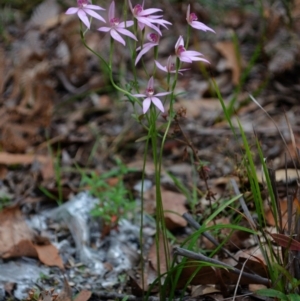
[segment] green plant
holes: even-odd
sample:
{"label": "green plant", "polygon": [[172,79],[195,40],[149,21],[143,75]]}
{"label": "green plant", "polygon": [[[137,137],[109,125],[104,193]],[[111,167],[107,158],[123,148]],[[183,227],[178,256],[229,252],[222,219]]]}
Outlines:
{"label": "green plant", "polygon": [[8,196],[4,194],[5,195],[0,196],[0,211],[10,203],[11,198]]}
{"label": "green plant", "polygon": [[[300,275],[296,266],[298,263],[295,259],[295,250],[299,253],[300,248],[296,245],[299,241],[299,203],[293,216],[291,197],[298,197],[286,195],[288,202],[290,199],[288,218],[290,225],[283,225],[281,205],[278,197],[275,176],[273,169],[269,166],[262,151],[259,139],[255,136],[255,146],[250,146],[249,139],[246,135],[240,122],[239,121],[237,130],[233,125],[230,118],[230,113],[226,107],[224,101],[219,92],[218,87],[214,84],[215,88],[223,109],[225,117],[230,126],[232,131],[237,139],[241,139],[243,147],[240,151],[244,158],[243,164],[246,171],[250,186],[250,191],[256,210],[257,220],[254,221],[245,203],[241,202],[243,212],[252,228],[252,229],[258,232],[254,237],[259,247],[268,271],[270,282],[270,288],[258,291],[257,293],[263,296],[279,298],[281,300],[299,300]],[[263,184],[264,188],[267,192],[267,202],[271,209],[275,224],[276,234],[270,234],[265,230],[266,220],[264,212],[264,199],[261,192],[260,182],[257,175],[255,163],[255,158],[258,158],[262,168],[264,181]],[[293,133],[287,119],[292,139],[295,153],[297,154],[297,149]],[[267,115],[274,122],[270,116],[257,102],[250,94],[250,97]],[[274,249],[274,240],[281,248],[278,250]],[[278,131],[286,147],[287,145],[283,135]],[[291,221],[294,219],[295,228],[291,229]],[[297,239],[292,239],[295,234]],[[292,159],[288,148],[287,151]],[[299,162],[299,154],[297,158]],[[295,169],[296,165],[294,161]]]}
{"label": "green plant", "polygon": [[54,173],[58,196],[57,196],[53,194],[46,188],[40,185],[39,188],[42,193],[50,199],[56,201],[59,206],[63,204],[63,191],[61,173],[60,151],[60,149],[58,149],[58,153],[54,156],[53,151],[50,146],[49,144],[48,146],[48,150],[50,154],[53,159],[54,165]]}
{"label": "green plant", "polygon": [[[133,202],[131,196],[129,192],[126,188],[123,179],[125,175],[134,170],[126,167],[120,160],[116,160],[117,167],[108,172],[98,175],[94,172],[88,174],[80,170],[82,178],[81,185],[87,185],[89,190],[91,194],[99,199],[99,205],[92,210],[91,214],[94,216],[101,217],[107,225],[111,225],[116,223],[116,221],[123,217],[125,217],[131,212],[135,209],[135,202]],[[117,180],[114,186],[108,183],[108,179],[114,177],[117,179]]]}

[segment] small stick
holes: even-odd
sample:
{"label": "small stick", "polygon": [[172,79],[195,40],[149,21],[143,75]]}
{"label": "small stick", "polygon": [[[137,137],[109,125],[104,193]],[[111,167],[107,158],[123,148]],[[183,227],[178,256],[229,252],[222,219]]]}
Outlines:
{"label": "small stick", "polygon": [[234,273],[239,275],[241,274],[245,277],[251,280],[255,281],[255,283],[265,285],[269,287],[270,285],[270,279],[262,277],[258,275],[251,274],[240,270],[222,262],[218,260],[204,256],[204,255],[187,250],[182,248],[178,247],[174,248],[174,254],[180,255],[188,258],[202,261],[221,266],[227,269],[228,269]]}
{"label": "small stick", "polygon": [[[193,217],[187,212],[182,215],[183,217],[194,229],[199,230],[201,227],[201,225],[193,219]],[[219,243],[216,239],[207,232],[205,231],[201,234],[217,247],[219,247],[220,244]],[[223,247],[221,247],[221,250],[225,253],[231,258],[235,261],[238,262],[238,261],[230,252],[230,251]]]}
{"label": "small stick", "polygon": [[[108,299],[117,300],[117,299],[121,300],[125,297],[127,301],[142,301],[146,299],[144,297],[139,297],[132,295],[122,294],[111,292],[99,291],[101,292],[93,292],[94,295],[100,298],[99,301],[102,300],[110,300]],[[150,296],[147,299],[149,301],[160,301],[160,297]],[[182,299],[173,299],[170,301],[179,301]]]}

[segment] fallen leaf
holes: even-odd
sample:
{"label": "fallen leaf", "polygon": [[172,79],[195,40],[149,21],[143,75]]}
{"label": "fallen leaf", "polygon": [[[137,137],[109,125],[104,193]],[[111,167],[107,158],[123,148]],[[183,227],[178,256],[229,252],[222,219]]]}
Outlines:
{"label": "fallen leaf", "polygon": [[17,130],[10,126],[10,124],[5,124],[5,125],[2,130],[1,139],[2,148],[7,151],[15,153],[22,152],[23,152],[28,148],[29,144],[27,139],[23,138],[22,132]]}
{"label": "fallen leaf", "polygon": [[[62,260],[58,253],[57,248],[41,238],[35,238],[32,230],[28,227],[22,214],[18,207],[4,208],[0,213],[0,256],[3,258],[11,258],[24,256],[38,258],[43,263],[49,266],[57,266],[62,269],[64,268]],[[33,243],[33,240],[45,241],[46,245],[38,245]]]}
{"label": "fallen leaf", "polygon": [[[144,264],[144,268],[137,273],[137,275],[134,275],[133,272],[129,271],[128,273],[129,277],[129,281],[132,293],[136,296],[143,296],[144,292],[148,292],[149,291],[149,287],[156,279],[157,281],[157,273],[150,262],[146,261]],[[158,288],[154,286],[151,286],[151,292],[154,293],[158,292]],[[143,277],[142,275],[141,273],[143,273]]]}
{"label": "fallen leaf", "polygon": [[72,301],[72,291],[66,278],[64,278],[64,286],[62,291],[60,292],[55,300],[56,301]]}
{"label": "fallen leaf", "polygon": [[45,181],[54,179],[55,177],[54,165],[53,158],[49,156],[48,155],[48,160],[42,164],[41,168],[41,172],[42,176]]}
{"label": "fallen leaf", "polygon": [[232,69],[232,81],[234,85],[238,85],[240,80],[241,70],[241,68],[239,60],[236,52],[235,45],[230,41],[222,41],[224,42],[219,42],[215,44],[215,48],[224,56],[227,61],[227,66],[231,71]]}
{"label": "fallen leaf", "polygon": [[[281,209],[280,215],[281,213],[282,227],[287,230],[289,218],[288,215],[288,201],[284,200],[280,200],[280,211]],[[265,214],[267,223],[271,226],[275,226],[276,225],[273,213],[270,207],[271,206],[267,206]],[[294,221],[294,217],[297,209],[299,205],[298,206],[298,201],[296,197],[293,201],[292,208],[292,226],[293,228]]]}
{"label": "fallen leaf", "polygon": [[[168,271],[168,269],[167,258],[171,256],[171,247],[168,242],[168,239],[164,240],[163,235],[161,232],[159,235],[159,242],[158,240],[159,245],[157,249],[156,241],[155,239],[150,249],[148,257],[154,269],[154,270],[158,272],[158,262],[159,264],[159,270],[160,274],[162,274]],[[172,261],[171,260],[171,258],[168,258],[168,260]],[[159,258],[159,263],[158,261]]]}
{"label": "fallen leaf", "polygon": [[7,165],[27,164],[32,164],[35,160],[41,163],[47,163],[49,160],[48,156],[37,155],[25,154],[15,154],[4,152],[0,152],[0,164]]}
{"label": "fallen leaf", "polygon": [[74,301],[88,301],[92,295],[92,293],[90,291],[84,290],[80,292],[76,297]]}
{"label": "fallen leaf", "polygon": [[6,254],[15,246],[22,241],[27,240],[31,241],[33,238],[33,233],[27,225],[23,216],[19,208],[20,207],[12,207],[3,209],[0,213],[0,239],[1,243],[0,246],[0,255]]}
{"label": "fallen leaf", "polygon": [[184,227],[187,226],[187,222],[182,216],[183,213],[187,212],[187,209],[185,205],[186,201],[186,197],[184,195],[170,191],[166,190],[162,190],[161,192],[164,212],[164,214],[166,226],[168,230],[172,230],[180,227]]}
{"label": "fallen leaf", "polygon": [[[203,262],[188,259],[184,265],[183,269],[178,281],[177,286],[177,290],[185,286],[187,279],[190,279],[190,277],[194,276],[189,284],[193,285],[201,285],[218,284],[222,283],[227,284],[236,284],[240,276],[228,269],[222,268],[218,268],[207,266],[203,266]],[[246,262],[245,267],[252,271],[256,274],[262,277],[267,277],[266,273],[267,269],[263,264],[254,260],[248,259],[244,259]],[[240,279],[240,285],[252,284],[256,284],[257,281],[248,278],[242,275]],[[235,267],[241,270],[244,263],[242,259]]]}
{"label": "fallen leaf", "polygon": [[64,267],[63,262],[59,254],[58,250],[55,246],[51,244],[46,244],[48,245],[34,245],[36,251],[39,259],[41,262],[48,266],[56,266],[62,269],[63,271]]}
{"label": "fallen leaf", "polygon": [[192,287],[191,296],[194,297],[202,296],[215,293],[220,293],[220,290],[213,286],[210,286],[199,285]]}
{"label": "fallen leaf", "polygon": [[270,233],[270,235],[278,245],[282,247],[287,248],[292,251],[299,251],[300,249],[300,242],[297,241],[289,236],[283,234],[277,233]]}
{"label": "fallen leaf", "polygon": [[[275,177],[277,182],[289,183],[297,180],[298,178],[298,173],[300,176],[300,170],[297,170],[292,168],[288,168],[286,169],[279,169],[275,171]],[[256,172],[258,180],[258,181],[263,182],[265,182],[266,181],[264,173],[260,170],[257,170]]]}

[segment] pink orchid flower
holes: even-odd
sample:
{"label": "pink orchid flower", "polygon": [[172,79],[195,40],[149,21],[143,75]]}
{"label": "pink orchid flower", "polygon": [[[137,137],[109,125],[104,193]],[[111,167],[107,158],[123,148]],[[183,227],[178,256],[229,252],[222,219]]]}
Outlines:
{"label": "pink orchid flower", "polygon": [[162,16],[158,15],[153,15],[154,13],[162,11],[161,9],[154,8],[144,9],[144,0],[142,4],[143,5],[138,4],[133,7],[131,1],[129,0],[129,5],[133,15],[138,21],[138,23],[140,30],[143,30],[146,25],[156,31],[159,35],[162,35],[161,31],[157,25],[160,25],[166,28],[167,28],[166,24],[171,26],[171,23],[165,20],[161,19]]}
{"label": "pink orchid flower", "polygon": [[[170,73],[176,73],[175,65],[171,60],[172,56],[169,56],[168,61],[167,59],[167,64],[166,66],[162,66],[159,62],[155,60],[155,65],[156,63],[157,68],[165,72]],[[179,68],[178,73],[182,75],[182,72],[190,69],[180,69]]]}
{"label": "pink orchid flower", "polygon": [[150,107],[151,103],[152,103],[162,112],[164,112],[164,108],[162,103],[161,100],[156,96],[164,96],[169,94],[172,92],[165,92],[154,94],[154,82],[153,77],[151,77],[148,82],[147,88],[145,94],[133,94],[133,96],[138,97],[146,97],[143,101],[143,113],[145,114],[148,110]]}
{"label": "pink orchid flower", "polygon": [[108,22],[110,25],[110,27],[102,27],[98,28],[99,31],[106,32],[110,32],[111,37],[125,46],[126,44],[125,40],[122,38],[120,34],[126,35],[127,36],[137,41],[137,39],[134,35],[133,33],[126,29],[124,28],[132,26],[135,23],[132,21],[120,22],[119,18],[115,17],[115,3],[116,2],[112,1],[109,8],[108,13]]}
{"label": "pink orchid flower", "polygon": [[90,29],[90,25],[91,25],[87,15],[89,15],[101,21],[106,22],[104,18],[92,10],[106,10],[101,7],[96,5],[89,4],[89,1],[87,0],[77,0],[77,3],[78,7],[71,7],[64,13],[69,15],[72,14],[77,14],[80,19],[86,26],[86,27]]}
{"label": "pink orchid flower", "polygon": [[188,63],[192,63],[194,61],[203,61],[208,63],[210,62],[203,58],[198,57],[201,56],[203,56],[202,53],[195,51],[190,50],[186,50],[184,47],[184,41],[182,37],[183,36],[180,36],[176,43],[175,48],[175,53],[177,57],[178,57],[180,61]]}
{"label": "pink orchid flower", "polygon": [[194,28],[200,30],[207,32],[205,31],[211,31],[215,33],[215,31],[209,27],[204,24],[204,23],[197,21],[198,19],[196,14],[194,13],[190,13],[190,5],[188,5],[186,19],[189,25]]}
{"label": "pink orchid flower", "polygon": [[160,37],[159,36],[158,34],[154,33],[149,33],[147,36],[147,38],[150,42],[143,44],[143,46],[136,49],[137,51],[141,50],[140,51],[135,61],[135,65],[137,65],[137,64],[143,55],[149,51],[152,48],[156,46],[158,46]]}

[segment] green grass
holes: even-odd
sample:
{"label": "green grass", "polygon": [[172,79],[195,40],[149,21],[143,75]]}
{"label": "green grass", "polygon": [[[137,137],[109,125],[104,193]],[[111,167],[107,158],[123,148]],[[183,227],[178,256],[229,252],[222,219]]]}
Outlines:
{"label": "green grass", "polygon": [[[130,193],[125,186],[123,178],[127,173],[134,171],[134,169],[130,169],[125,166],[121,161],[117,159],[116,161],[117,167],[111,170],[100,175],[94,172],[88,174],[82,170],[78,167],[82,177],[81,182],[81,186],[88,186],[90,193],[94,196],[99,199],[99,205],[92,210],[91,215],[97,217],[101,217],[107,224],[112,223],[114,218],[117,218],[117,220],[127,217],[129,213],[133,213],[137,203],[134,202]],[[107,180],[114,177],[118,179],[114,186],[110,185]]]}

